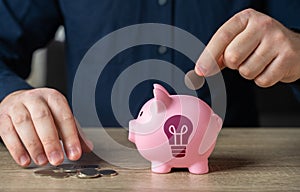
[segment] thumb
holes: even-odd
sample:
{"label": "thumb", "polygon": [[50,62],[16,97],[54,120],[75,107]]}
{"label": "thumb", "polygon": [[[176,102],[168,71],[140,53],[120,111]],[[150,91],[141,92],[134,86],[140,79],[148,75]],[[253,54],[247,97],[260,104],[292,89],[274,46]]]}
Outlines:
{"label": "thumb", "polygon": [[202,76],[210,76],[214,75],[218,73],[223,69],[225,68],[225,66],[223,60],[223,53],[216,62],[210,55],[207,50],[204,50],[197,61],[194,69],[197,75]]}

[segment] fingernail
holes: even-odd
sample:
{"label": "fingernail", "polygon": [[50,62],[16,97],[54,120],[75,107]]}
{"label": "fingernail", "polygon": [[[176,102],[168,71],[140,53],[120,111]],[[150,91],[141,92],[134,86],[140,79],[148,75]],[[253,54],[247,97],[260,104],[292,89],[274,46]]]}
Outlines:
{"label": "fingernail", "polygon": [[61,154],[61,153],[58,152],[58,151],[54,151],[50,153],[49,160],[51,163],[51,164],[56,165],[60,163],[60,162],[63,158]]}
{"label": "fingernail", "polygon": [[69,156],[68,154],[69,159],[71,159],[75,158],[79,155],[80,151],[81,150],[77,147],[70,147],[68,150]]}
{"label": "fingernail", "polygon": [[47,161],[47,159],[45,155],[43,154],[41,154],[37,156],[37,161],[38,165],[42,165],[46,163]]}
{"label": "fingernail", "polygon": [[22,155],[19,160],[21,165],[24,166],[28,163],[29,157],[26,155]]}
{"label": "fingernail", "polygon": [[196,65],[195,69],[197,74],[201,76],[204,76],[206,74],[207,70],[207,69],[204,68],[200,65]]}

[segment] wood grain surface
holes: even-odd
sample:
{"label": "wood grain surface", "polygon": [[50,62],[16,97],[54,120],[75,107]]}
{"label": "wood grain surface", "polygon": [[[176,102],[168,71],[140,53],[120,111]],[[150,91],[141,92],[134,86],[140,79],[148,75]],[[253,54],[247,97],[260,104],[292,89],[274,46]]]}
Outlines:
{"label": "wood grain surface", "polygon": [[[81,164],[92,163],[100,163],[102,168],[112,168],[118,171],[120,175],[113,177],[106,177],[84,180],[72,177],[64,179],[57,179],[37,176],[33,173],[37,169],[34,164],[25,169],[18,166],[11,157],[4,146],[0,144],[0,191],[28,191],[32,192],[37,191],[132,191],[146,192],[151,191],[300,191],[300,128],[244,128],[240,129],[236,128],[223,128],[218,139],[216,147],[209,160],[210,173],[203,175],[195,175],[191,174],[185,169],[176,169],[168,174],[152,174],[149,168],[139,169],[130,169],[122,167],[117,167],[105,162],[98,157],[94,153],[86,154],[78,161],[73,163]],[[119,143],[128,147],[134,147],[127,139],[127,131],[124,129],[106,129],[110,136]],[[97,140],[97,135],[100,129],[85,129],[87,136],[93,140]],[[104,144],[102,145],[96,143],[97,150],[110,151],[113,155],[117,149],[111,147]],[[134,166],[134,162],[127,162],[130,160],[122,156],[116,156],[115,159],[118,159]],[[70,163],[67,159],[64,163]]]}

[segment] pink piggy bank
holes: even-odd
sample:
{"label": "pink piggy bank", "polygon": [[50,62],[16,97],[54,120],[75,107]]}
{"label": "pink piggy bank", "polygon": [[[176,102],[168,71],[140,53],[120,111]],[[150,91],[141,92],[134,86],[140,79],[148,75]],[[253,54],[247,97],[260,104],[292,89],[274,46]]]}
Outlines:
{"label": "pink piggy bank", "polygon": [[154,173],[167,173],[171,171],[171,168],[188,168],[190,173],[197,174],[203,174],[208,172],[208,159],[214,148],[218,134],[222,126],[222,119],[212,111],[212,109],[203,101],[196,97],[185,95],[170,95],[165,88],[158,84],[154,84],[154,98],[145,103],[140,112],[137,118],[129,122],[129,134],[128,139],[135,144],[139,152],[143,157],[151,162],[151,168]]}

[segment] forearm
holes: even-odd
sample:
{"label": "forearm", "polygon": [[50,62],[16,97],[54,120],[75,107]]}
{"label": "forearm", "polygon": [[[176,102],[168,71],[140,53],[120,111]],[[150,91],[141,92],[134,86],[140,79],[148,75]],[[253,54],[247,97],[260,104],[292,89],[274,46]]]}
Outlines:
{"label": "forearm", "polygon": [[0,77],[0,101],[9,94],[17,90],[28,89],[32,88],[23,80],[28,76],[30,71],[31,59],[32,53],[38,48],[46,46],[49,41],[53,38],[58,26],[63,24],[63,19],[57,1],[45,0],[41,1],[21,0],[9,1],[11,0],[0,0]]}

